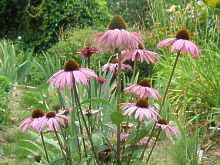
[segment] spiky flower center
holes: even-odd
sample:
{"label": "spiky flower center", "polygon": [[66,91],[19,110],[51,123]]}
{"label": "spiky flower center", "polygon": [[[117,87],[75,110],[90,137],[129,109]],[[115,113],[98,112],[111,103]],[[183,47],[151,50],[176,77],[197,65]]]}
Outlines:
{"label": "spiky flower center", "polygon": [[39,118],[44,116],[44,114],[43,110],[39,109],[36,109],[32,110],[32,118]]}
{"label": "spiky flower center", "polygon": [[144,49],[144,45],[141,43],[138,44],[138,49]]}
{"label": "spiky flower center", "polygon": [[47,118],[54,118],[56,115],[56,113],[54,112],[48,112],[46,115]]}
{"label": "spiky flower center", "polygon": [[121,30],[122,29],[126,30],[127,28],[127,26],[124,20],[121,16],[114,16],[110,22],[108,26],[109,31],[110,30],[119,29]]}
{"label": "spiky flower center", "polygon": [[167,121],[164,119],[159,119],[158,122],[158,124],[168,125],[168,121]]}
{"label": "spiky flower center", "polygon": [[80,66],[79,63],[74,60],[69,60],[65,62],[64,67],[64,71],[70,71],[79,70]]}
{"label": "spiky flower center", "polygon": [[179,39],[189,40],[190,38],[190,36],[187,30],[185,29],[182,29],[178,30],[176,34],[176,38]]}
{"label": "spiky flower center", "polygon": [[151,87],[150,81],[145,79],[140,81],[139,80],[138,85],[140,85],[144,87]]}
{"label": "spiky flower center", "polygon": [[147,108],[148,106],[148,99],[146,98],[142,99],[139,99],[136,104],[136,106],[143,108]]}
{"label": "spiky flower center", "polygon": [[118,63],[118,59],[116,58],[115,58],[111,60],[111,63],[116,64]]}

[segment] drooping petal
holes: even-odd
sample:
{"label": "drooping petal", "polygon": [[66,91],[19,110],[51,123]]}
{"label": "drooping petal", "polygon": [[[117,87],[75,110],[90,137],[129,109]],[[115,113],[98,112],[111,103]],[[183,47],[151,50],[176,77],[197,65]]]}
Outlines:
{"label": "drooping petal", "polygon": [[169,38],[165,39],[159,42],[157,45],[158,49],[160,47],[166,47],[172,45],[176,40],[176,38]]}

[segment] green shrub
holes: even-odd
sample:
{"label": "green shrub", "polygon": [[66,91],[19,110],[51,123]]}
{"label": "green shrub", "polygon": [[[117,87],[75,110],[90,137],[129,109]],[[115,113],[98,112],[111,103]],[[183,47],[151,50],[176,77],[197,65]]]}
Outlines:
{"label": "green shrub", "polygon": [[0,99],[1,97],[0,102],[0,123],[7,123],[8,119],[9,112],[7,111],[8,109],[9,93],[11,86],[11,84],[8,78],[4,76],[1,76],[0,74]]}
{"label": "green shrub", "polygon": [[42,49],[46,49],[51,46],[54,42],[58,41],[59,35],[62,31],[71,27],[77,27],[81,28],[99,26],[105,23],[108,19],[109,13],[108,15],[107,5],[105,0],[94,0],[90,1],[86,0],[65,0],[61,1],[53,0],[29,1],[22,1],[24,2],[10,0],[0,3],[0,26],[1,28],[0,37],[4,37],[6,36],[14,39],[18,37],[17,35],[21,36],[23,41],[26,43],[27,47],[35,48],[34,51],[41,51]]}
{"label": "green shrub", "polygon": [[31,60],[32,54],[27,54],[23,52],[16,51],[14,46],[12,42],[11,41],[3,40],[1,41],[0,42],[0,74],[5,76],[9,78],[12,82],[24,82],[27,74],[31,67]]}

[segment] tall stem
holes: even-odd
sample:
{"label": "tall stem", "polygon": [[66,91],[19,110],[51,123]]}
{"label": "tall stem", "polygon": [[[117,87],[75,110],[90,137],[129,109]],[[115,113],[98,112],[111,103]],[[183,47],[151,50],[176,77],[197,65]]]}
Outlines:
{"label": "tall stem", "polygon": [[[132,159],[132,157],[134,152],[134,148],[133,145],[135,144],[131,144],[132,150],[131,148],[131,152],[128,159],[128,164],[126,165],[129,165]],[[139,120],[137,126],[136,134],[135,138],[137,138],[140,126],[140,125],[141,124]]]}
{"label": "tall stem", "polygon": [[[91,84],[89,80],[88,94],[89,100],[89,110],[91,110]],[[88,64],[88,68],[90,69],[90,55],[87,60]]]}
{"label": "tall stem", "polygon": [[[79,140],[77,134],[77,127],[75,123],[76,121],[76,109],[74,103],[74,92],[72,87],[71,90],[71,95],[72,101],[71,99],[72,103],[72,109],[73,109],[71,113],[71,123],[73,128],[71,129],[75,132],[71,133],[73,134],[74,141],[76,142],[74,142],[78,150],[78,152],[80,160],[81,160],[81,150]],[[73,77],[73,73],[72,76],[72,80],[74,79]]]}
{"label": "tall stem", "polygon": [[73,78],[73,88],[74,94],[76,98],[78,105],[79,110],[84,124],[86,131],[87,134],[89,139],[93,154],[94,154],[94,157],[98,165],[99,165],[99,161],[97,156],[96,153],[94,145],[92,140],[92,136],[91,135],[87,124],[86,121],[85,117],[84,117],[80,102],[76,87],[75,80],[74,76]]}
{"label": "tall stem", "polygon": [[[122,54],[118,53],[118,66],[117,70],[118,68],[117,73],[117,111],[120,112],[120,108],[121,96],[121,55]],[[120,140],[120,135],[121,131],[120,128],[120,124],[118,124],[117,127],[117,143],[116,158],[116,164],[119,165],[121,164],[120,159],[120,155],[121,153],[120,148],[121,150],[120,145],[121,141]]]}
{"label": "tall stem", "polygon": [[[80,117],[78,110],[77,111],[77,116],[79,121],[80,133],[82,137],[83,146],[85,154],[85,157],[87,157],[87,151],[85,143],[85,140],[83,134],[83,129]],[[77,100],[75,97],[75,101],[77,105]]]}
{"label": "tall stem", "polygon": [[132,82],[134,82],[135,77],[137,73],[137,66],[138,62],[137,58],[135,58],[133,70],[131,81]]}
{"label": "tall stem", "polygon": [[[180,55],[180,51],[176,53],[178,54],[177,55],[173,65],[173,67],[168,81],[165,91],[162,101],[160,108],[159,115],[163,109],[164,104],[167,96],[169,87],[170,87],[172,78],[174,74],[175,69]],[[153,136],[153,133],[156,127],[156,122],[155,122],[151,131],[150,134],[149,138],[148,143],[145,144],[144,149],[142,152],[141,157],[140,155],[140,160],[143,160],[145,152],[149,143]]]}
{"label": "tall stem", "polygon": [[63,146],[61,141],[59,137],[56,129],[54,125],[55,124],[51,124],[53,125],[54,132],[56,137],[58,141],[58,143],[60,147],[61,152],[63,157],[66,161],[67,165],[68,163],[67,159],[63,150]]}
{"label": "tall stem", "polygon": [[155,147],[160,135],[161,131],[161,130],[160,128],[156,137],[156,139],[152,147],[150,152],[146,161],[147,164],[149,160]]}
{"label": "tall stem", "polygon": [[65,107],[65,102],[59,89],[57,90],[59,101],[62,109],[63,108]]}
{"label": "tall stem", "polygon": [[178,61],[180,54],[180,50],[177,54],[175,61],[173,65],[173,67],[168,81],[165,91],[164,96],[162,100],[161,107],[159,112],[160,114],[162,110],[167,96],[169,87],[170,87],[172,78],[173,78],[174,72]]}
{"label": "tall stem", "polygon": [[41,131],[40,134],[43,146],[44,149],[47,162],[49,163],[49,158],[46,147],[44,139],[43,134]]}
{"label": "tall stem", "polygon": [[[89,106],[89,110],[90,112],[92,108],[91,93],[91,83],[89,80],[88,85],[88,92]],[[88,120],[90,128],[91,133],[92,131],[92,120],[90,115],[88,115]],[[88,56],[87,61],[88,67],[90,70],[90,56]]]}
{"label": "tall stem", "polygon": [[153,126],[152,130],[151,130],[149,138],[147,142],[144,147],[144,148],[142,152],[139,160],[141,160],[142,161],[144,157],[145,152],[151,139],[152,139],[154,130],[155,130],[156,124],[156,122]]}

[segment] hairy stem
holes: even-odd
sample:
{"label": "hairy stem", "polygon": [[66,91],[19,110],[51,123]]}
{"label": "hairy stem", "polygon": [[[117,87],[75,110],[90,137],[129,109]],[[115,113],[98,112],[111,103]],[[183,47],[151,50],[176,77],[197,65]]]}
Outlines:
{"label": "hairy stem", "polygon": [[56,129],[54,125],[55,124],[51,124],[53,125],[54,132],[56,137],[58,141],[59,146],[63,157],[66,161],[67,165],[68,163],[67,159],[63,150],[63,146],[61,141],[59,137]]}
{"label": "hairy stem", "polygon": [[[81,150],[79,140],[77,134],[77,127],[75,121],[76,123],[76,111],[74,103],[74,93],[72,87],[71,89],[71,93],[72,103],[72,107],[73,109],[71,113],[71,124],[73,128],[72,129],[74,132],[72,134],[75,142],[74,142],[78,150],[78,152],[80,160],[81,160]],[[73,73],[72,75],[72,80],[73,78]]]}
{"label": "hairy stem", "polygon": [[156,137],[156,139],[151,149],[147,159],[146,161],[146,165],[150,159],[151,156],[155,147],[160,135],[161,131],[161,130],[160,128]]}
{"label": "hairy stem", "polygon": [[41,130],[40,134],[43,146],[44,149],[47,162],[49,163],[49,158],[48,153],[46,147],[46,146],[43,135],[42,131]]}
{"label": "hairy stem", "polygon": [[[84,151],[85,153],[85,157],[87,157],[87,151],[85,143],[85,140],[83,134],[83,129],[82,124],[78,110],[77,111],[77,116],[79,121],[80,133],[82,135],[82,139]],[[75,101],[77,105],[77,100],[75,96]]]}
{"label": "hairy stem", "polygon": [[[159,115],[163,109],[164,104],[167,96],[169,87],[170,87],[172,78],[173,78],[174,72],[176,68],[177,63],[180,55],[180,51],[176,53],[178,54],[177,55],[173,65],[173,67],[168,81],[165,91],[162,101],[159,112]],[[143,160],[146,149],[149,143],[153,136],[153,133],[156,127],[156,122],[155,122],[151,131],[150,134],[148,142],[144,147],[144,151],[143,149],[142,153],[140,157],[140,160]]]}
{"label": "hairy stem", "polygon": [[[117,111],[120,112],[120,108],[121,96],[121,55],[122,54],[118,53],[118,66],[117,70],[118,68],[117,73]],[[120,145],[121,141],[120,140],[120,135],[121,131],[120,128],[120,124],[118,124],[117,127],[117,143],[116,158],[116,164],[119,165],[121,164],[120,159],[121,159],[120,156],[121,153],[120,148],[121,150]]]}
{"label": "hairy stem", "polygon": [[138,62],[137,58],[135,58],[133,70],[131,81],[132,82],[134,82],[136,74],[137,74],[137,66]]}
{"label": "hairy stem", "polygon": [[[91,92],[91,83],[89,80],[88,84],[89,82],[88,88],[88,92],[89,106],[89,111],[91,111],[92,107],[92,101],[91,97],[92,99]],[[90,115],[88,115],[88,120],[90,128],[91,133],[92,131],[92,120]],[[87,61],[88,67],[90,70],[90,56],[88,56]]]}
{"label": "hairy stem", "polygon": [[[132,146],[131,152],[128,159],[128,164],[126,165],[129,165],[132,159],[132,157],[134,152],[134,148],[133,145],[135,144],[131,144],[131,148]],[[140,123],[141,124],[139,120],[138,122],[136,131],[136,135],[135,138],[137,138],[140,127]]]}
{"label": "hairy stem", "polygon": [[[89,82],[88,91],[89,105],[89,110],[91,110],[92,103],[91,98],[91,84],[89,80],[88,84]],[[90,58],[89,56],[87,60],[88,64],[88,68],[90,69]]]}
{"label": "hairy stem", "polygon": [[173,66],[169,79],[165,90],[164,96],[162,100],[161,107],[159,112],[160,114],[163,108],[164,104],[165,103],[169,88],[170,88],[171,83],[174,73],[174,72],[176,68],[177,63],[180,55],[180,52],[178,52],[174,63]]}
{"label": "hairy stem", "polygon": [[87,125],[85,117],[84,117],[80,102],[76,87],[75,80],[74,78],[73,83],[73,89],[76,100],[78,104],[79,111],[81,115],[86,131],[86,132],[88,136],[89,140],[92,150],[94,157],[98,165],[99,165],[99,161],[97,156],[96,153],[95,148],[93,143],[92,138],[88,125]]}

